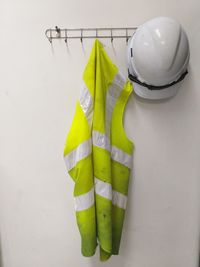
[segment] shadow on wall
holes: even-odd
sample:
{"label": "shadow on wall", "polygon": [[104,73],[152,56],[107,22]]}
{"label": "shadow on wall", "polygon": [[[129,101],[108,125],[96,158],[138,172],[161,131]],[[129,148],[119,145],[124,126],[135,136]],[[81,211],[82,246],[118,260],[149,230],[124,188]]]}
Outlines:
{"label": "shadow on wall", "polygon": [[93,258],[92,256],[90,260],[89,266],[94,267],[102,267],[102,263],[104,266],[110,267],[114,267],[112,266],[119,267],[124,267],[125,265],[125,261],[122,256],[111,256],[111,258],[107,260],[109,261],[103,262],[101,262],[99,259],[99,249],[97,248],[96,254]]}

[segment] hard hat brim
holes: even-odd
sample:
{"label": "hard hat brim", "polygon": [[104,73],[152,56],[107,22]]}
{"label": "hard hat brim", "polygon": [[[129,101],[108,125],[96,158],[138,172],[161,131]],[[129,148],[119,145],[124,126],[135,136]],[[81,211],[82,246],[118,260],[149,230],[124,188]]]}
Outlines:
{"label": "hard hat brim", "polygon": [[157,90],[151,90],[146,87],[142,86],[137,83],[133,82],[133,86],[135,94],[142,98],[152,100],[158,100],[170,98],[176,95],[181,85],[181,82],[178,83],[165,89]]}

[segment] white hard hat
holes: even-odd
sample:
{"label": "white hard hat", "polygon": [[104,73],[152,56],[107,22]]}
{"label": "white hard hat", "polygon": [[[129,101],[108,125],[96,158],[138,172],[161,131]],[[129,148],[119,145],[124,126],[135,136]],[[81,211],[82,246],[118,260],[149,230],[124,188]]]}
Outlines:
{"label": "white hard hat", "polygon": [[159,99],[168,98],[174,96],[181,84],[180,81],[182,81],[187,73],[187,68],[189,60],[189,44],[187,36],[184,30],[178,22],[168,17],[159,17],[148,21],[139,27],[129,40],[127,53],[128,59],[128,67],[129,77],[132,81],[134,85],[134,90],[136,94],[143,98],[150,99]]}

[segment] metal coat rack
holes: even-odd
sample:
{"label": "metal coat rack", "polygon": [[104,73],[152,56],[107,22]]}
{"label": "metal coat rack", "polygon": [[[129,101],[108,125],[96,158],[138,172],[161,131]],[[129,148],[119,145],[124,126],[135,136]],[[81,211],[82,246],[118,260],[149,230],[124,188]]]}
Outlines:
{"label": "metal coat rack", "polygon": [[81,42],[83,42],[83,39],[100,38],[110,38],[110,39],[112,43],[114,39],[125,38],[127,43],[129,41],[128,40],[133,34],[137,28],[137,27],[114,28],[76,28],[62,29],[57,26],[56,25],[54,29],[50,28],[45,31],[45,34],[51,44],[54,39],[62,39],[67,43],[68,39],[80,39]]}

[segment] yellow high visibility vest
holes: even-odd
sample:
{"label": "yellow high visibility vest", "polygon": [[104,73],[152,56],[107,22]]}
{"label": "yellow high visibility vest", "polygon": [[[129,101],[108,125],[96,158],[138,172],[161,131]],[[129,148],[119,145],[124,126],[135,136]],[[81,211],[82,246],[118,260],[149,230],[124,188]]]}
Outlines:
{"label": "yellow high visibility vest", "polygon": [[82,255],[87,256],[92,256],[95,252],[98,243],[100,248],[100,260],[105,261],[113,254],[118,254],[119,250],[123,224],[127,200],[128,187],[130,172],[132,164],[133,143],[126,136],[123,126],[123,112],[128,99],[132,91],[132,83],[128,80],[126,81],[118,71],[118,69],[112,62],[106,53],[101,43],[96,39],[89,60],[84,71],[83,78],[84,82],[79,100],[77,104],[75,114],[66,142],[64,150],[64,158],[67,168],[69,174],[75,182],[74,193],[76,217],[81,237],[81,247]]}

